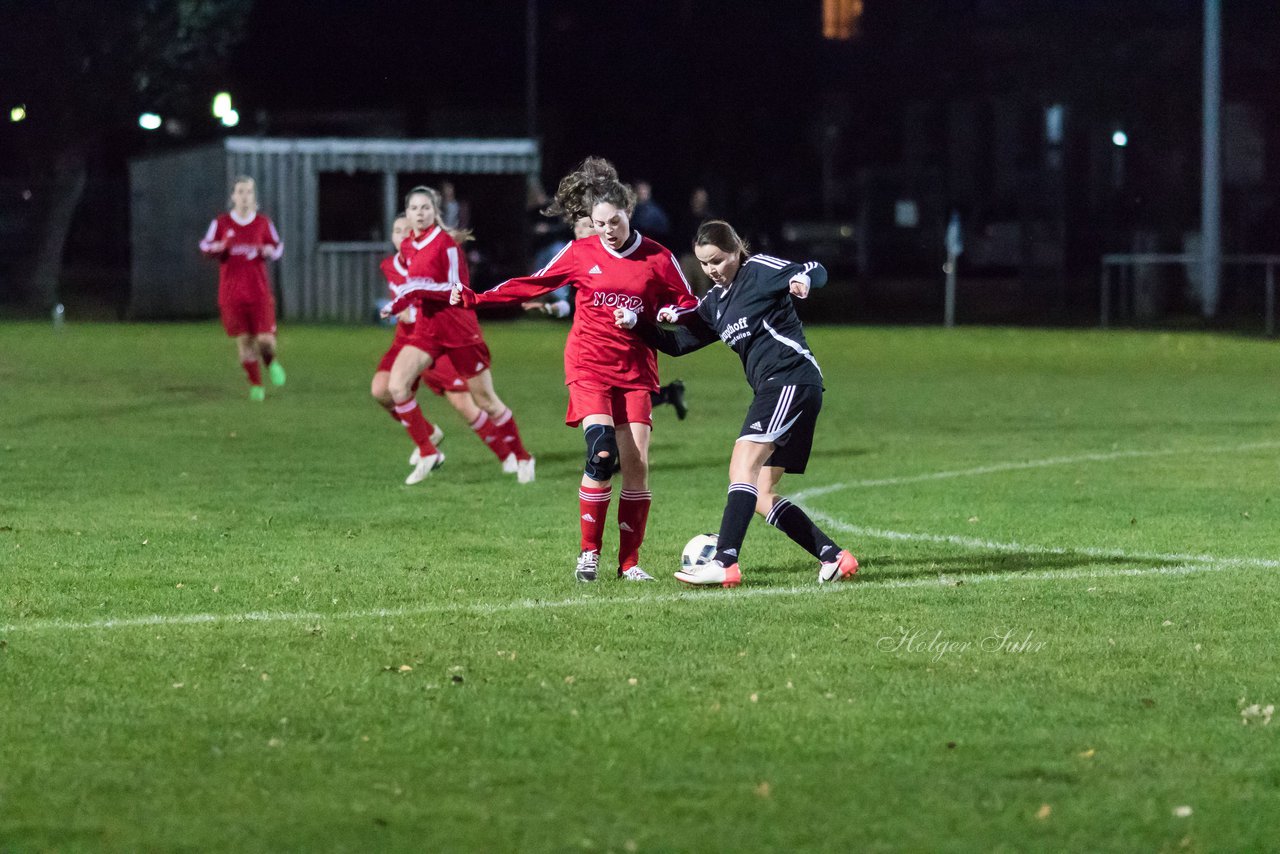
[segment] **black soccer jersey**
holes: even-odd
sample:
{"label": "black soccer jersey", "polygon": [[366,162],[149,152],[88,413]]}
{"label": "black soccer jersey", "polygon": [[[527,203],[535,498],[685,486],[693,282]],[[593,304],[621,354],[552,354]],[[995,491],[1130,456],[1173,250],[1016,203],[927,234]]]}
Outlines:
{"label": "black soccer jersey", "polygon": [[807,274],[813,288],[824,286],[827,276],[825,268],[817,262],[794,263],[766,255],[753,255],[742,264],[733,281],[726,286],[714,286],[700,301],[695,314],[685,318],[683,326],[667,331],[644,323],[637,324],[637,331],[654,347],[673,356],[696,350],[719,338],[734,350],[743,362],[747,380],[755,392],[771,387],[785,385],[822,385],[821,369],[809,349],[789,291],[790,279],[800,273]]}

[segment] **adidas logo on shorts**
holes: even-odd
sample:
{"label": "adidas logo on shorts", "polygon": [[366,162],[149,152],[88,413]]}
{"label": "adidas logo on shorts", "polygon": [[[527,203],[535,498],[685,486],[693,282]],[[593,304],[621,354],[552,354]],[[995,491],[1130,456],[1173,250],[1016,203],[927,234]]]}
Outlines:
{"label": "adidas logo on shorts", "polygon": [[763,431],[763,426],[759,421],[754,422],[750,425],[750,429]]}

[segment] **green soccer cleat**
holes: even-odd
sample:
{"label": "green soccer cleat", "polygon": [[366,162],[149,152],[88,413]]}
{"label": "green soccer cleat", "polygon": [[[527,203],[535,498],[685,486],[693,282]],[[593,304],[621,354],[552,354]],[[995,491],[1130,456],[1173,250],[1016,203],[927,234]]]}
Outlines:
{"label": "green soccer cleat", "polygon": [[286,373],[282,365],[279,361],[273,361],[268,368],[269,377],[273,385],[278,386],[284,386],[286,381]]}
{"label": "green soccer cleat", "polygon": [[265,400],[265,389],[260,385],[255,385],[250,387],[249,397],[251,401],[257,402],[261,402]]}

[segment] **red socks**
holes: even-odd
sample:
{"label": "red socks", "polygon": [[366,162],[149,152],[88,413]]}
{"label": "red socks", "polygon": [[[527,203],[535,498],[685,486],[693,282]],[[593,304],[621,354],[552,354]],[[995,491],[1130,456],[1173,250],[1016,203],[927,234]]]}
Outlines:
{"label": "red socks", "polygon": [[612,493],[612,485],[603,487],[580,486],[579,494],[580,504],[581,550],[595,550],[598,554],[602,547],[604,526]]}
{"label": "red socks", "polygon": [[493,429],[499,436],[504,448],[503,459],[510,453],[515,453],[518,460],[526,460],[531,456],[524,446],[519,433],[512,411],[508,408],[505,412],[493,420]]}
{"label": "red socks", "polygon": [[470,424],[471,428],[485,445],[497,456],[500,461],[505,461],[508,452],[504,448],[504,444],[495,429],[492,421],[484,411],[480,411],[478,416]]}
{"label": "red socks", "polygon": [[416,400],[411,398],[408,402],[395,404],[395,412],[417,446],[422,456],[427,456],[438,452],[430,437],[433,431],[433,426],[426,420]]}
{"label": "red socks", "polygon": [[639,552],[645,536],[645,531],[652,498],[650,491],[634,491],[625,489],[621,491],[618,513],[619,535],[619,570],[625,570],[637,565]]}
{"label": "red socks", "polygon": [[259,362],[256,358],[251,361],[243,361],[242,366],[247,374],[250,385],[255,386],[262,386],[261,367]]}

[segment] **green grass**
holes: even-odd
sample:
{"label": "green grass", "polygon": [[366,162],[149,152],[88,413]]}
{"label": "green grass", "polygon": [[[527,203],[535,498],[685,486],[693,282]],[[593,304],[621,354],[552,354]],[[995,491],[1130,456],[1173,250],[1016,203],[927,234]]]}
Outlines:
{"label": "green grass", "polygon": [[447,431],[448,465],[419,487],[404,488],[408,439],[367,397],[369,374],[388,337],[384,330],[286,326],[280,338],[289,386],[251,405],[231,347],[214,325],[0,325],[0,851],[85,850],[1274,851],[1280,834],[1280,720],[1243,724],[1242,705],[1280,703],[1275,637],[1280,620],[1280,384],[1275,343],[1225,335],[814,327],[809,338],[825,369],[829,389],[808,476],[783,481],[864,564],[856,583],[819,589],[814,561],[757,519],[745,545],[741,589],[685,592],[670,577],[684,541],[719,524],[730,448],[749,397],[736,357],[716,347],[663,367],[688,382],[692,414],[684,423],[660,409],[652,447],[654,505],[642,564],[660,579],[654,585],[572,583],[581,438],[563,425],[562,326],[524,321],[489,326],[497,384],[538,458],[538,482],[521,488],[434,398],[423,397]]}

